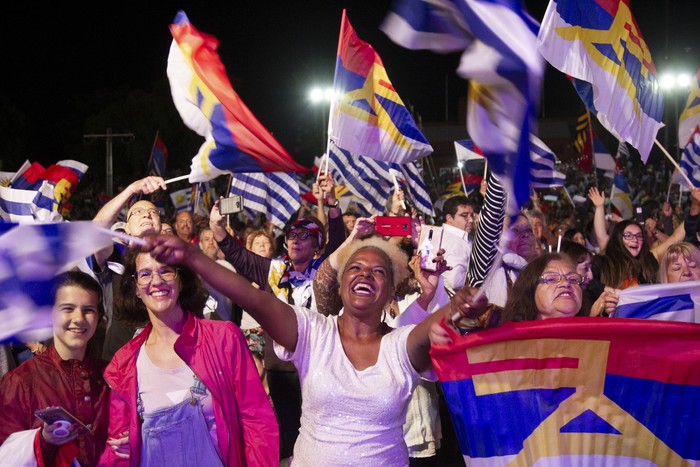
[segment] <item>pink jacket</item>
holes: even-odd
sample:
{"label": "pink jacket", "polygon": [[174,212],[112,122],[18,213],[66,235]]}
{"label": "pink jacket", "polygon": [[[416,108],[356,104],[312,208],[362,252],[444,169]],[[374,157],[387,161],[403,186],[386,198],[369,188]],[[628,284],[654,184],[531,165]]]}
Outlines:
{"label": "pink jacket", "polygon": [[[224,464],[228,466],[275,466],[279,464],[279,439],[277,422],[242,333],[232,322],[202,320],[190,314],[182,333],[174,345],[175,351],[204,383],[213,396],[219,450],[224,457]],[[130,466],[138,466],[141,449],[141,430],[136,406],[137,392],[137,380],[136,357],[152,328],[149,323],[144,331],[119,350],[105,370],[104,377],[112,389],[110,408],[109,438],[114,438],[127,430],[130,434]],[[128,465],[126,461],[115,456],[108,444],[100,459],[100,465]]]}

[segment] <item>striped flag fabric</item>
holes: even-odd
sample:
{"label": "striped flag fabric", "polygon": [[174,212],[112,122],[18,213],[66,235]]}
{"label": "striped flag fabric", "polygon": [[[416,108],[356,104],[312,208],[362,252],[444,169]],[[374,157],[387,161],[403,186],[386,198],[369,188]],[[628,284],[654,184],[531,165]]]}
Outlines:
{"label": "striped flag fabric", "polygon": [[17,189],[4,186],[0,186],[0,218],[5,222],[10,222],[23,224],[27,224],[39,222],[58,222],[62,220],[60,213],[54,209],[54,205],[55,201],[54,196],[55,188],[54,184],[43,179],[38,190],[30,189]]}
{"label": "striped flag fabric", "polygon": [[[697,126],[682,154],[679,164],[680,169],[686,174],[692,183],[694,188],[700,188],[700,126]],[[679,180],[687,189],[687,181],[682,177],[674,177],[674,179]]]}
{"label": "striped flag fabric", "polygon": [[329,159],[336,183],[347,186],[366,210],[372,213],[384,213],[387,208],[387,203],[394,189],[392,171],[396,174],[399,181],[403,180],[405,184],[405,192],[418,211],[433,216],[434,212],[431,200],[418,165],[416,162],[401,164],[390,163],[352,154],[331,144],[329,154]]}
{"label": "striped flag fabric", "polygon": [[336,146],[345,150],[381,161],[404,164],[432,153],[433,149],[421,132],[390,80],[381,58],[371,45],[361,40],[356,34],[343,9],[334,80],[334,100],[331,106],[331,117],[329,123],[329,136]]}
{"label": "striped flag fabric", "polygon": [[700,69],[698,69],[691,83],[688,97],[683,110],[679,118],[679,127],[678,131],[679,141],[679,147],[683,147],[687,145],[696,129],[700,124]]}
{"label": "striped flag fabric", "polygon": [[509,212],[515,214],[530,198],[529,178],[517,175],[530,172],[529,135],[533,129],[544,70],[544,63],[536,48],[536,36],[539,26],[522,8],[522,2],[481,0],[395,0],[381,28],[397,44],[410,49],[427,49],[441,53],[463,51],[457,74],[469,81],[467,127],[469,135],[484,153],[491,169],[499,178],[509,194]]}
{"label": "striped flag fabric", "polygon": [[650,319],[668,321],[676,321],[700,324],[700,281],[683,282],[645,285],[641,285],[625,289],[619,292],[619,302],[613,315],[617,318],[631,318]]}
{"label": "striped flag fabric", "polygon": [[44,182],[48,181],[54,189],[54,194],[50,197],[54,199],[53,210],[59,211],[64,203],[67,202],[76,189],[78,184],[88,169],[87,165],[78,161],[72,160],[62,160],[45,168],[37,162],[35,162],[17,172],[9,186],[16,189],[41,191],[48,194],[44,187]]}
{"label": "striped flag fabric", "polygon": [[[628,142],[637,148],[643,161],[647,161],[658,130],[662,126],[663,108],[661,89],[655,75],[656,71],[650,53],[631,11],[629,0],[550,0],[538,36],[538,49],[551,65],[570,76],[590,85],[590,92],[577,89],[584,102],[605,128],[617,137]],[[592,96],[592,102],[588,102],[588,95]]]}
{"label": "striped flag fabric", "polygon": [[271,172],[259,173],[234,173],[230,191],[230,195],[240,195],[243,200],[244,209],[249,216],[255,217],[256,213],[262,213],[278,228],[283,229],[290,219],[301,207],[299,186],[295,174],[280,172]]}
{"label": "striped flag fabric", "polygon": [[184,12],[179,10],[170,28],[173,38],[169,54],[167,71],[174,103],[185,124],[205,139],[197,155],[192,160],[189,183],[208,181],[224,173],[274,171],[305,172],[305,168],[296,163],[283,147],[257,119],[233,89],[216,50],[219,44],[215,37],[200,32],[192,25]]}
{"label": "striped flag fabric", "polygon": [[566,176],[555,169],[556,161],[556,157],[550,148],[536,136],[530,134],[530,146],[531,162],[530,171],[531,179],[530,183],[533,188],[549,188],[553,187],[564,186],[566,180]]}
{"label": "striped flag fabric", "polygon": [[471,467],[512,466],[683,466],[700,464],[700,423],[700,327],[696,324],[625,319],[576,317],[511,323],[461,336],[452,331],[453,344],[431,347],[431,357],[441,385],[466,465]]}
{"label": "striped flag fabric", "polygon": [[1,224],[0,234],[0,298],[0,342],[12,337],[25,338],[31,340],[42,340],[51,336],[51,312],[53,305],[53,297],[51,291],[52,282],[55,275],[76,265],[94,253],[112,244],[111,232],[107,229],[102,229],[89,221],[79,221],[28,225]]}

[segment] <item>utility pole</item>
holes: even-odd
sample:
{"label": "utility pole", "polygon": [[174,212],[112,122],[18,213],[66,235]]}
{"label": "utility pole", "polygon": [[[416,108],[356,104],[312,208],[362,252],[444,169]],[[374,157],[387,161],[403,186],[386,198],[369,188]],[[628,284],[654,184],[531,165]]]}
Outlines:
{"label": "utility pole", "polygon": [[85,145],[91,143],[97,139],[105,139],[106,145],[106,154],[105,158],[106,170],[106,194],[111,197],[113,194],[113,159],[112,144],[113,138],[120,138],[121,141],[128,142],[134,139],[134,134],[130,133],[113,133],[111,128],[108,127],[105,134],[89,134],[83,135]]}

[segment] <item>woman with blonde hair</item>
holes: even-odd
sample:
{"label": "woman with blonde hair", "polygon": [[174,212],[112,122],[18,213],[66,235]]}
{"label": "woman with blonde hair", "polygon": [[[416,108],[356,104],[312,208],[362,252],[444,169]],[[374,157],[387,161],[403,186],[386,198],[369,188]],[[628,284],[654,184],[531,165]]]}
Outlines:
{"label": "woman with blonde hair", "polygon": [[659,268],[659,283],[670,283],[700,280],[700,249],[690,243],[684,242],[679,242],[672,245],[661,258]]}

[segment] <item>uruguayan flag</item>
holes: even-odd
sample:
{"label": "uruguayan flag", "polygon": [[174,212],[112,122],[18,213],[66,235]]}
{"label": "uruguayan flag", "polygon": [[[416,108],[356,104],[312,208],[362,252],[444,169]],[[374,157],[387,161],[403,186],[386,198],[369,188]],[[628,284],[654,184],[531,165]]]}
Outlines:
{"label": "uruguayan flag", "polygon": [[700,323],[700,281],[692,281],[666,284],[642,285],[633,287],[623,290],[619,293],[619,302],[614,317],[637,318]]}
{"label": "uruguayan flag", "polygon": [[20,223],[22,224],[40,222],[56,222],[62,220],[62,216],[53,209],[54,201],[54,185],[47,181],[43,181],[39,190],[32,190],[16,189],[4,186],[0,186],[0,220],[7,222]]}
{"label": "uruguayan flag", "polygon": [[282,172],[270,172],[266,173],[234,173],[229,194],[242,196],[245,212],[254,217],[256,212],[263,213],[276,227],[283,229],[293,215],[301,207],[299,186],[295,175]]}
{"label": "uruguayan flag", "polygon": [[398,180],[405,183],[406,193],[414,204],[417,210],[429,215],[434,215],[432,203],[418,166],[415,161],[404,164],[391,163],[353,154],[347,151],[340,149],[331,143],[329,154],[329,163],[334,174],[334,179],[337,184],[346,185],[351,192],[358,198],[360,204],[369,212],[376,214],[383,214],[387,209],[387,203],[394,188],[392,170],[396,174]]}
{"label": "uruguayan flag", "polygon": [[530,135],[530,144],[531,164],[530,168],[531,178],[531,186],[535,188],[548,188],[552,187],[563,186],[566,180],[566,176],[559,171],[555,170],[556,158],[552,150],[545,145],[542,141],[533,135]]}

